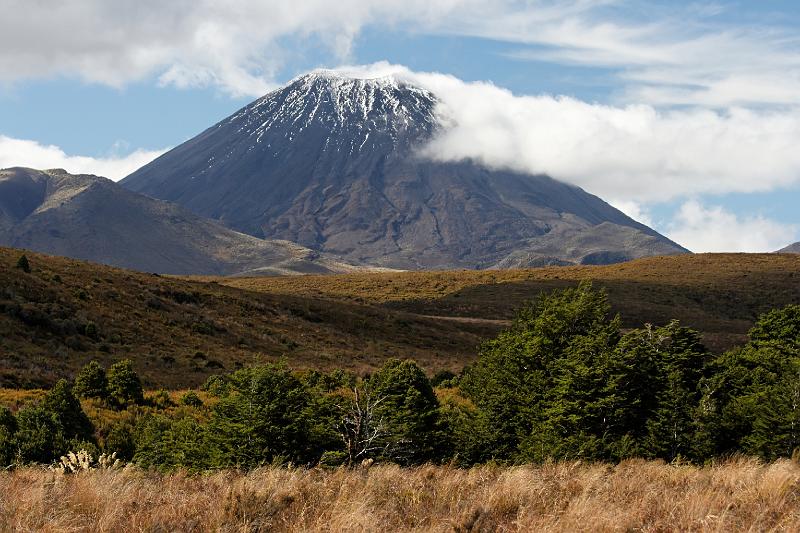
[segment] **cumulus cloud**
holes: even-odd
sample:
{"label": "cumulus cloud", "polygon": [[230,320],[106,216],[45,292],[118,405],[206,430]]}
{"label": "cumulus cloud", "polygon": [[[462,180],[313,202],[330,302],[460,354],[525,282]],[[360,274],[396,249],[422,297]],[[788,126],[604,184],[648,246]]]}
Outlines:
{"label": "cumulus cloud", "polygon": [[772,252],[798,240],[798,226],[781,223],[762,216],[754,216],[740,217],[719,206],[705,206],[694,199],[683,204],[665,233],[673,240],[696,252]]}
{"label": "cumulus cloud", "polygon": [[[543,173],[574,184],[615,202],[664,202],[675,198],[707,193],[762,192],[800,184],[800,106],[778,110],[772,108],[711,110],[698,108],[663,110],[644,104],[616,106],[590,103],[566,97],[514,95],[509,91],[486,82],[467,83],[451,76],[435,73],[416,73],[395,66],[394,75],[430,89],[441,101],[438,112],[446,128],[422,153],[436,160],[474,160],[491,167],[537,174]],[[392,71],[385,63],[375,66],[378,73]]]}
{"label": "cumulus cloud", "polygon": [[73,174],[93,174],[106,177],[116,181],[126,176],[165,152],[166,150],[149,151],[145,150],[138,150],[126,155],[114,155],[102,158],[68,155],[60,147],[49,145],[43,145],[35,141],[12,138],[0,135],[0,168],[6,168],[18,166],[40,169],[62,168]]}

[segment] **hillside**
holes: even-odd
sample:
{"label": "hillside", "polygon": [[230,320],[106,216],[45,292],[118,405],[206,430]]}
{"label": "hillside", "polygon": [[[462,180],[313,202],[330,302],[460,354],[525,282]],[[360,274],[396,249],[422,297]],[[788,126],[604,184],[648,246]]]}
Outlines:
{"label": "hillside", "polygon": [[226,275],[244,272],[262,275],[273,274],[348,272],[358,268],[286,241],[267,241],[233,231],[207,219],[202,218],[176,205],[135,194],[105,178],[88,175],[73,175],[59,169],[43,171],[21,168],[0,170],[0,245],[23,248],[149,272],[195,274],[201,273]]}
{"label": "hillside", "polygon": [[283,239],[351,261],[402,269],[505,268],[560,264],[605,264],[646,256],[686,253],[686,250],[584,190],[544,176],[491,170],[470,162],[444,163],[422,158],[419,153],[443,126],[438,115],[436,94],[397,78],[355,79],[324,70],[303,76],[256,101],[128,176],[120,184],[134,191],[176,203],[238,231],[267,239]]}
{"label": "hillside", "polygon": [[777,254],[696,254],[642,259],[616,265],[557,267],[512,270],[382,273],[329,276],[306,276],[299,280],[285,277],[268,279],[246,278],[217,280],[231,286],[278,295],[298,295],[371,304],[426,315],[499,320],[509,320],[523,303],[541,292],[572,285],[587,278],[608,290],[614,311],[620,313],[625,327],[638,327],[647,322],[662,324],[674,318],[703,332],[707,344],[717,350],[724,350],[742,341],[757,315],[772,308],[800,302],[800,256]]}
{"label": "hillside", "polygon": [[800,242],[797,242],[782,249],[777,252],[778,253],[800,253]]}
{"label": "hillside", "polygon": [[477,344],[504,328],[520,304],[543,291],[574,284],[581,279],[590,279],[609,290],[614,309],[621,313],[625,327],[637,327],[646,322],[661,324],[674,317],[703,332],[708,345],[719,351],[742,341],[758,312],[800,301],[800,256],[788,254],[718,254],[647,259],[613,266],[549,268],[523,270],[385,273],[263,278],[196,278],[190,280],[144,274],[80,261],[28,253],[33,270],[29,275],[14,266],[22,251],[0,247],[0,387],[46,385],[71,374],[92,357],[107,363],[126,357],[134,359],[148,386],[190,386],[201,382],[209,375],[250,363],[285,356],[296,367],[345,368],[361,372],[376,368],[391,356],[414,358],[432,372],[443,368],[457,370],[475,358]]}
{"label": "hillside", "polygon": [[233,370],[247,364],[285,357],[294,367],[343,368],[361,372],[376,368],[391,356],[413,357],[431,368],[458,368],[473,357],[479,341],[496,330],[495,326],[443,322],[398,311],[346,302],[319,301],[309,297],[263,294],[210,283],[200,283],[134,272],[70,259],[27,253],[33,271],[26,273],[15,267],[22,251],[0,247],[0,387],[32,387],[52,384],[57,378],[71,376],[91,358],[107,363],[124,358],[132,358],[148,387],[182,387],[198,385],[213,373]]}

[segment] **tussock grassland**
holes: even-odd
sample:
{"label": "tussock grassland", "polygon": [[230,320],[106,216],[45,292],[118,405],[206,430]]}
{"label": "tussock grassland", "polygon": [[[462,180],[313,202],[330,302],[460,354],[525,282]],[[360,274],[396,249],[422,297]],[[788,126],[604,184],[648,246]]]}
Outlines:
{"label": "tussock grassland", "polygon": [[637,328],[647,322],[663,326],[673,318],[702,332],[705,344],[714,351],[724,351],[745,341],[747,332],[758,314],[793,303],[800,303],[800,254],[688,254],[676,256],[646,258],[624,263],[601,266],[582,266],[500,270],[386,273],[365,273],[329,276],[254,278],[204,278],[238,288],[277,295],[294,295],[370,304],[427,316],[471,317],[480,319],[507,320],[526,302],[542,292],[574,286],[582,280],[593,280],[596,286],[608,289],[613,311],[621,315],[624,327]]}
{"label": "tussock grassland", "polygon": [[353,470],[264,468],[245,473],[226,471],[203,476],[152,473],[139,470],[94,470],[66,476],[40,468],[25,468],[0,474],[0,530],[7,531],[497,531],[800,531],[800,465],[787,459],[769,464],[742,458],[708,467],[666,465],[660,462],[627,461],[617,465],[563,463],[515,467],[486,466],[465,470],[444,466],[401,467],[385,465]]}
{"label": "tussock grassland", "polygon": [[346,369],[361,373],[378,369],[391,357],[414,358],[432,371],[445,368],[457,371],[475,357],[477,344],[497,333],[498,326],[436,320],[401,311],[360,304],[248,291],[210,283],[189,282],[169,277],[134,272],[81,261],[26,252],[32,268],[29,274],[15,267],[22,251],[0,247],[0,388],[47,388],[60,378],[72,376],[89,360],[97,360],[107,366],[125,357],[133,360],[147,387],[194,388],[212,374],[231,372],[246,365],[261,364],[286,357],[294,368]]}

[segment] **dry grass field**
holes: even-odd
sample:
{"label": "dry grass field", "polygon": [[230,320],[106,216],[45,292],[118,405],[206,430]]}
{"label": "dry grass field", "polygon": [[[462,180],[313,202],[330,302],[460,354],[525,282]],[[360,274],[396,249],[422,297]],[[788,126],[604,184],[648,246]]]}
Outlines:
{"label": "dry grass field", "polygon": [[391,465],[355,470],[264,468],[245,473],[226,471],[206,475],[162,474],[137,470],[95,470],[66,476],[41,468],[24,468],[0,474],[0,531],[46,531],[55,532],[198,531],[438,531],[445,532],[534,531],[545,532],[796,531],[800,530],[800,465],[787,459],[769,465],[750,459],[734,459],[716,466],[699,467],[630,460],[617,465],[564,463],[514,467],[483,466],[465,470],[444,466],[425,466],[406,469]]}

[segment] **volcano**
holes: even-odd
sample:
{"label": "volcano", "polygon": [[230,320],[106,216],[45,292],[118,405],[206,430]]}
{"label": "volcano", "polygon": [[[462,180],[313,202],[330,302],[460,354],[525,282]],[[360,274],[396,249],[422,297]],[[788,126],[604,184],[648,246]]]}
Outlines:
{"label": "volcano", "polygon": [[685,253],[685,249],[585,191],[545,176],[489,169],[473,162],[439,162],[421,156],[422,149],[446,127],[438,117],[439,98],[430,91],[394,76],[371,79],[350,78],[331,71],[316,71],[264,96],[125,178],[120,184],[133,191],[175,203],[237,231],[265,239],[282,239],[351,262],[406,269],[500,268],[560,264],[593,264],[618,262],[645,256]]}

